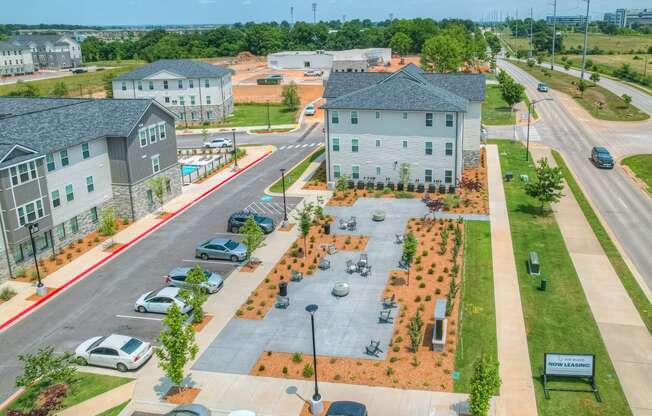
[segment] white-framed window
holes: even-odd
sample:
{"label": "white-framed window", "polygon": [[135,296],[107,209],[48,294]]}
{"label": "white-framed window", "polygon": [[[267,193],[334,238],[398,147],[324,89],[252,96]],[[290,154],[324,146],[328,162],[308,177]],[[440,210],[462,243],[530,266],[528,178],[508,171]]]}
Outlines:
{"label": "white-framed window", "polygon": [[333,174],[334,178],[339,178],[341,175],[341,166],[339,165],[333,165]]}
{"label": "white-framed window", "polygon": [[376,111],[375,114],[375,119],[381,119],[381,115],[380,111]]}
{"label": "white-framed window", "polygon": [[168,84],[168,80],[163,80],[163,88],[167,90],[169,86]]}
{"label": "white-framed window", "polygon": [[45,216],[42,200],[41,198],[35,200],[21,206],[17,208],[17,213],[19,224],[22,226],[30,222],[33,222]]}
{"label": "white-framed window", "polygon": [[432,155],[433,153],[433,143],[431,142],[425,142],[425,155]]}
{"label": "white-framed window", "polygon": [[196,96],[192,95],[188,98],[190,98],[190,105],[195,105],[195,97]]}
{"label": "white-framed window", "polygon": [[186,105],[185,104],[185,97],[183,96],[179,96],[178,99],[179,97],[178,101],[180,106]]}
{"label": "white-framed window", "polygon": [[359,179],[360,175],[360,170],[358,165],[353,165],[352,168],[352,176],[351,174],[352,179]]}
{"label": "white-framed window", "polygon": [[214,117],[214,112],[212,111],[207,111],[206,116],[207,114],[207,118],[208,120],[212,120],[216,117]]}
{"label": "white-framed window", "polygon": [[166,97],[168,96],[164,97],[164,102],[166,103],[170,103],[170,97]]}
{"label": "white-framed window", "polygon": [[152,144],[156,142],[157,140],[156,133],[157,129],[156,126],[151,126],[148,128],[149,138],[149,143]]}
{"label": "white-framed window", "polygon": [[57,224],[56,229],[57,235],[59,239],[60,240],[64,240],[66,235],[65,227],[64,223],[62,223],[58,225]]}
{"label": "white-framed window", "polygon": [[210,83],[209,79],[205,79],[205,87],[208,88],[210,87]]}
{"label": "white-framed window", "polygon": [[178,89],[183,89],[183,80],[178,80]]}
{"label": "white-framed window", "polygon": [[153,173],[156,173],[160,171],[160,157],[159,155],[155,155],[151,157],[151,160]]}
{"label": "white-framed window", "polygon": [[69,203],[70,202],[74,200],[74,194],[73,185],[71,184],[69,184],[65,186],[66,199]]}
{"label": "white-framed window", "polygon": [[164,122],[162,122],[158,124],[159,140],[165,140],[167,136],[166,129],[166,123]]}
{"label": "white-framed window", "polygon": [[51,192],[51,200],[53,208],[59,207],[61,205],[60,194],[58,190],[55,190]]}
{"label": "white-framed window", "polygon": [[190,79],[189,81],[188,79],[189,87],[190,88],[194,88],[194,80]]}
{"label": "white-framed window", "polygon": [[359,153],[359,139],[355,138],[354,137],[351,141],[351,152],[357,153],[358,151]]}
{"label": "white-framed window", "polygon": [[358,124],[358,112],[356,111],[351,111],[350,118],[350,120],[351,124],[356,125]]}
{"label": "white-framed window", "polygon": [[450,113],[447,113],[446,116],[446,127],[453,127],[454,125],[454,115]]}
{"label": "white-framed window", "polygon": [[452,183],[452,170],[445,170],[445,183],[449,184]]}
{"label": "white-framed window", "polygon": [[70,220],[70,228],[72,233],[74,234],[78,232],[79,232],[79,225],[78,218],[79,217],[75,216]]}
{"label": "white-framed window", "polygon": [[121,84],[121,89],[122,91],[126,91],[127,87],[126,82],[123,81]]}
{"label": "white-framed window", "polygon": [[451,142],[445,144],[445,155],[448,156],[452,156],[453,154],[453,143],[449,143]]}
{"label": "white-framed window", "polygon": [[404,140],[406,139],[402,140],[402,147],[403,149],[407,149],[408,147],[408,140]]}
{"label": "white-framed window", "polygon": [[403,112],[402,114],[402,118],[405,120],[409,119],[408,118],[408,114],[407,112]]}
{"label": "white-framed window", "polygon": [[433,125],[433,113],[426,113],[425,116],[425,126],[428,127],[432,127]]}
{"label": "white-framed window", "polygon": [[191,111],[191,120],[196,120],[198,119],[197,114],[197,113],[193,111],[192,113]]}
{"label": "white-framed window", "polygon": [[141,91],[142,91],[143,87],[142,86],[142,81],[138,81],[137,85],[137,89]]}
{"label": "white-framed window", "polygon": [[67,149],[66,149],[59,151],[61,163],[62,166],[65,166],[69,165],[69,161]]}
{"label": "white-framed window", "polygon": [[331,123],[334,124],[339,124],[339,112],[337,111],[332,111],[331,114]]}
{"label": "white-framed window", "polygon": [[339,152],[340,150],[340,139],[338,138],[332,138],[332,151],[335,152]]}
{"label": "white-framed window", "polygon": [[35,160],[30,162],[26,162],[10,168],[11,181],[13,186],[15,186],[32,180],[37,179],[37,172]]}
{"label": "white-framed window", "polygon": [[153,90],[154,88],[154,82],[150,80],[148,83],[149,90]]}
{"label": "white-framed window", "polygon": [[82,149],[82,157],[83,159],[87,159],[90,157],[90,153],[89,144],[87,143],[83,143],[81,147]]}
{"label": "white-framed window", "polygon": [[94,207],[90,209],[90,217],[92,222],[97,222],[98,220],[98,214],[97,207]]}
{"label": "white-framed window", "polygon": [[433,180],[433,170],[431,169],[425,169],[424,181],[427,183],[431,183]]}
{"label": "white-framed window", "polygon": [[375,170],[376,177],[380,177],[381,173],[381,166],[377,166],[376,165]]}
{"label": "white-framed window", "polygon": [[86,180],[87,192],[91,193],[92,192],[94,191],[94,183],[92,175],[85,178],[87,179]]}
{"label": "white-framed window", "polygon": [[147,133],[146,129],[140,129],[138,133],[139,136],[140,146],[142,148],[147,146]]}
{"label": "white-framed window", "polygon": [[375,146],[376,148],[380,148],[381,146],[381,140],[379,139],[375,139]]}

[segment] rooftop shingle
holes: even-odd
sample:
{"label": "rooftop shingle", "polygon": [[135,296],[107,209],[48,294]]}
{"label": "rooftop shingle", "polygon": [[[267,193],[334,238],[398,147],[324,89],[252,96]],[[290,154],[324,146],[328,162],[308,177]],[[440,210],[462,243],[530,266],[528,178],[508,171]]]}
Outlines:
{"label": "rooftop shingle", "polygon": [[167,59],[162,59],[146,65],[133,71],[122,74],[114,78],[114,80],[141,80],[151,76],[162,71],[170,72],[186,78],[219,78],[232,74],[229,69],[199,61],[181,59],[177,60]]}

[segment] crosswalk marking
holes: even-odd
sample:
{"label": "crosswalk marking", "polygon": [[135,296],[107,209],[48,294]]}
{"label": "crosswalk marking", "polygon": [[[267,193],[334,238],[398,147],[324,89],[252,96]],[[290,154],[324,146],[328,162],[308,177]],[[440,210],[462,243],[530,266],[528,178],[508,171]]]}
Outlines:
{"label": "crosswalk marking", "polygon": [[321,146],[324,144],[321,142],[312,142],[314,143],[296,144],[284,145],[278,148],[278,150],[289,150],[302,148],[315,147]]}

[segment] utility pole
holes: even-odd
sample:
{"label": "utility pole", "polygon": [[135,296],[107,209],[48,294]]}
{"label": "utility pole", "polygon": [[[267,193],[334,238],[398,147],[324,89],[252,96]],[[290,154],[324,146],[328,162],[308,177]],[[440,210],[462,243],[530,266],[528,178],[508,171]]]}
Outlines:
{"label": "utility pole", "polygon": [[294,6],[291,6],[290,9],[290,23],[292,27],[294,23]]}
{"label": "utility pole", "polygon": [[312,4],[313,18],[313,23],[316,24],[316,17],[317,3],[313,2]]}
{"label": "utility pole", "polygon": [[584,47],[582,59],[581,70],[581,75],[580,79],[583,80],[584,78],[586,59],[588,43],[588,34],[589,20],[589,16],[590,0],[584,0],[587,2],[586,15],[585,27],[584,40]]}
{"label": "utility pole", "polygon": [[552,45],[551,66],[551,70],[554,70],[555,46],[556,48],[556,8],[557,0],[553,0],[553,32]]}
{"label": "utility pole", "polygon": [[529,49],[529,58],[532,58],[533,52],[533,41],[532,43],[533,37],[533,10],[531,7],[530,12],[530,18],[531,22],[530,27]]}

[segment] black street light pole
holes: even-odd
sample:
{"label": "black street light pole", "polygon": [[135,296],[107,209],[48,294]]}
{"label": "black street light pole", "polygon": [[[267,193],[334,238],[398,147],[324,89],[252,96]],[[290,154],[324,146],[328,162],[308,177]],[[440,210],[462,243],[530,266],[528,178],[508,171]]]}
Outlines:
{"label": "black street light pole", "polygon": [[270,103],[268,99],[266,103],[267,115],[268,127],[268,131],[271,131],[271,126],[270,109]]}
{"label": "black street light pole", "polygon": [[233,148],[234,155],[233,153],[234,161],[234,170],[238,170],[237,151],[236,134],[236,130],[234,127],[232,130],[233,137],[233,141],[234,149]]}
{"label": "black street light pole", "polygon": [[315,337],[314,314],[318,309],[318,305],[314,304],[311,304],[305,307],[306,311],[310,313],[311,319],[313,354],[314,380],[315,388],[314,393],[312,397],[311,404],[311,414],[320,414],[323,409],[322,399],[318,392],[317,371],[316,346]]}
{"label": "black street light pole", "polygon": [[281,168],[280,170],[282,175],[282,182],[283,200],[284,212],[283,227],[287,226],[288,217],[287,216],[286,198],[285,181],[284,176],[285,168]]}
{"label": "black street light pole", "polygon": [[527,132],[526,147],[525,160],[528,161],[529,159],[529,150],[530,134],[530,130],[531,114],[534,109],[534,105],[539,102],[544,101],[551,101],[554,99],[550,97],[546,97],[536,100],[534,100],[529,104],[528,109],[528,121]]}
{"label": "black street light pole", "polygon": [[28,229],[31,242],[32,250],[34,258],[35,268],[37,274],[38,284],[37,282],[36,292],[38,296],[44,296],[46,293],[46,289],[43,284],[41,280],[40,270],[39,269],[35,242],[33,234],[38,232],[39,228],[38,223],[34,222],[35,223],[27,223],[26,226]]}

